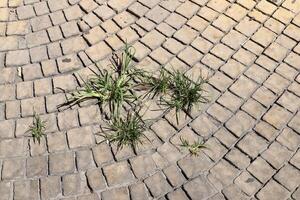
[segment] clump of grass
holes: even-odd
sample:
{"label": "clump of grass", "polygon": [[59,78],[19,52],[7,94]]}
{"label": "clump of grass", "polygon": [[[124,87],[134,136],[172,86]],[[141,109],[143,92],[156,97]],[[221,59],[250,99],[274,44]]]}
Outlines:
{"label": "clump of grass", "polygon": [[162,67],[160,71],[158,77],[149,76],[149,75],[144,79],[145,85],[149,88],[147,93],[146,93],[144,97],[146,97],[150,95],[153,97],[151,97],[152,99],[156,96],[161,94],[163,95],[167,93],[170,89],[170,87],[172,84],[172,76],[163,68]]}
{"label": "clump of grass", "polygon": [[132,59],[135,52],[132,47],[126,46],[121,58],[114,56],[112,62],[113,72],[104,71],[103,73],[99,68],[99,73],[93,71],[94,75],[90,77],[87,81],[84,81],[84,86],[78,89],[70,95],[71,97],[68,102],[68,105],[72,106],[88,99],[98,99],[100,104],[108,104],[111,112],[115,114],[119,114],[121,106],[125,102],[131,104],[135,102],[138,98],[135,94],[134,88],[137,84],[134,79],[140,79],[143,75],[143,71],[138,69],[134,68],[132,64]]}
{"label": "clump of grass", "polygon": [[135,112],[129,112],[125,117],[115,116],[108,123],[108,127],[102,128],[104,134],[101,135],[105,138],[105,140],[111,143],[116,143],[117,147],[118,150],[123,148],[125,146],[130,146],[134,148],[135,147],[140,144],[142,144],[142,139],[146,137],[143,132],[148,129],[145,123],[139,114]]}
{"label": "clump of grass", "polygon": [[31,135],[33,138],[34,144],[37,141],[40,145],[40,141],[41,139],[45,134],[46,124],[45,122],[41,120],[40,116],[38,114],[34,113],[34,119],[33,123],[30,127],[28,131],[32,134]]}
{"label": "clump of grass", "polygon": [[162,69],[158,78],[153,77],[147,78],[146,83],[150,88],[147,94],[153,93],[152,98],[158,95],[162,95],[160,99],[161,105],[166,106],[167,110],[176,109],[176,120],[178,124],[178,114],[180,110],[184,110],[188,114],[190,114],[193,107],[198,105],[201,103],[207,103],[209,100],[204,94],[205,91],[203,87],[207,80],[201,76],[194,82],[179,71],[172,72],[168,73],[166,70]]}
{"label": "clump of grass", "polygon": [[181,144],[180,146],[187,149],[193,157],[194,156],[198,156],[201,149],[206,148],[208,148],[203,144],[205,143],[199,140],[197,141],[192,142],[194,143],[190,143],[185,139],[181,137],[180,138]]}

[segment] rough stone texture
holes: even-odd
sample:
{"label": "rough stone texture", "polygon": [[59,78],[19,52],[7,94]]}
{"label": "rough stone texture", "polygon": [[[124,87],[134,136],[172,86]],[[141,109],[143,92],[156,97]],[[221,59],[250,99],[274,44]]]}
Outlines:
{"label": "rough stone texture", "polygon": [[[17,200],[54,199],[75,200],[172,199],[176,200],[193,199],[238,199],[300,199],[299,179],[300,159],[300,74],[300,1],[288,0],[276,1],[268,0],[106,0],[0,0],[0,195],[0,200]],[[149,140],[134,150],[128,147],[117,151],[116,146],[102,142],[100,125],[104,124],[100,108],[93,100],[65,109],[58,105],[65,103],[69,93],[83,83],[81,77],[85,79],[93,73],[88,69],[96,66],[106,69],[111,53],[124,47],[126,41],[136,48],[135,60],[140,67],[149,71],[157,71],[162,64],[167,70],[177,69],[188,74],[194,81],[200,73],[210,78],[205,88],[209,92],[210,104],[202,105],[187,116],[181,111],[177,125],[173,110],[163,115],[156,104],[152,103],[145,117],[159,117],[146,134]],[[35,112],[46,122],[46,136],[42,138],[40,143],[34,142],[27,131],[32,123]],[[201,151],[197,157],[188,155],[188,151],[180,146],[180,136],[190,141],[203,140],[208,148]]]}

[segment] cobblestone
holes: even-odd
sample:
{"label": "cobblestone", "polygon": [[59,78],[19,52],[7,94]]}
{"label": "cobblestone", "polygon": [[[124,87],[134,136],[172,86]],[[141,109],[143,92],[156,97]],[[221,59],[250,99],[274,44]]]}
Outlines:
{"label": "cobblestone", "polygon": [[[30,0],[2,0],[0,4],[0,185],[1,199],[31,200],[48,199],[80,200],[165,199],[210,199],[299,199],[299,148],[300,120],[299,113],[300,86],[299,82],[300,50],[300,2],[291,0],[276,1],[262,0],[257,1],[249,0],[122,0],[50,0],[46,1]],[[95,69],[95,65],[105,69],[112,52],[121,50],[127,42],[135,47],[134,61],[144,70],[156,72],[162,64],[167,70],[180,70],[195,80],[200,73],[210,78],[205,88],[209,93],[210,103],[193,109],[192,113],[185,117],[185,113],[181,112],[178,125],[175,119],[174,110],[164,115],[153,102],[145,104],[151,106],[145,117],[158,117],[145,134],[149,140],[134,150],[128,147],[118,150],[116,146],[105,143],[99,133],[104,122],[101,108],[92,101],[67,109],[58,106],[66,102],[66,93],[72,92],[83,83],[80,76],[86,80],[92,73],[89,68]],[[32,125],[35,112],[46,122],[46,134],[39,143],[35,143],[27,130]],[[188,155],[188,151],[180,146],[180,136],[191,142],[203,140],[208,148],[200,151],[198,157]]]}

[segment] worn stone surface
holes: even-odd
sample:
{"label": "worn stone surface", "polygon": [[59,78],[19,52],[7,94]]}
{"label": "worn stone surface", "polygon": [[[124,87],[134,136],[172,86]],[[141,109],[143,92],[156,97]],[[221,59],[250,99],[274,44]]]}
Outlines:
{"label": "worn stone surface", "polygon": [[[300,139],[300,43],[300,1],[288,0],[277,1],[269,0],[78,0],[0,0],[0,200],[33,200],[62,199],[67,200],[180,199],[214,200],[219,199],[299,199]],[[121,50],[127,41],[137,50],[134,59],[139,67],[155,73],[162,65],[168,70],[174,69],[186,73],[193,81],[201,74],[210,78],[205,88],[208,92],[209,103],[193,109],[190,115],[180,112],[178,125],[173,110],[164,114],[154,100],[144,105],[149,107],[146,118],[158,117],[145,134],[149,140],[134,150],[128,147],[118,150],[115,145],[107,144],[100,135],[104,124],[101,107],[93,100],[68,108],[58,107],[70,97],[68,93],[73,91],[93,73],[89,68],[96,70],[95,65],[106,70],[112,52]],[[39,143],[32,140],[28,131],[36,112],[46,124],[46,134]],[[203,140],[207,148],[199,152],[198,157],[188,155],[189,151],[179,146],[181,136],[189,141]]]}

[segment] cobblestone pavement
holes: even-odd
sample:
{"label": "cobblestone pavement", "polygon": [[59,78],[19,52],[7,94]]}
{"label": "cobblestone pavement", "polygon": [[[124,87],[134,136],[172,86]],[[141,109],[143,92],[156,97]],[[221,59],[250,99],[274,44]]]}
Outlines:
{"label": "cobblestone pavement", "polygon": [[[87,200],[160,199],[179,200],[256,199],[267,200],[300,199],[300,152],[299,148],[300,138],[300,74],[300,0],[286,0],[276,3],[264,0],[77,0],[0,0],[0,195],[0,200],[29,200],[44,199]],[[179,126],[176,124],[173,111],[161,117],[146,134],[151,141],[137,149],[125,148],[117,153],[116,147],[98,142],[102,140],[96,134],[99,130],[99,124],[103,123],[98,106],[90,102],[65,110],[58,110],[56,106],[66,101],[66,95],[59,87],[68,92],[74,90],[80,83],[79,75],[85,77],[92,72],[88,70],[96,61],[105,66],[112,52],[122,49],[126,40],[137,49],[135,58],[144,69],[156,71],[161,64],[195,75],[199,74],[199,69],[211,78],[207,87],[212,102],[195,111],[186,119],[181,115]],[[32,123],[34,109],[47,123],[47,134],[40,144],[34,142],[25,132]],[[202,151],[198,157],[192,157],[178,146],[180,135],[192,141],[201,136],[209,148]],[[149,117],[160,116],[161,112],[151,111]]]}

